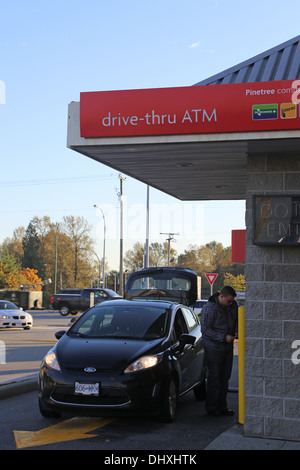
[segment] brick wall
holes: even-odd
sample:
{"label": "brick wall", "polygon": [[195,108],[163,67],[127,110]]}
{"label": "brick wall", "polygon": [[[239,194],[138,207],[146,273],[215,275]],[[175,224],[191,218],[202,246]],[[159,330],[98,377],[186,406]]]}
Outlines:
{"label": "brick wall", "polygon": [[248,155],[248,182],[246,204],[246,263],[245,267],[246,287],[245,319],[246,339],[245,380],[246,409],[244,431],[246,436],[266,437],[300,441],[300,365],[294,365],[291,358],[293,353],[292,344],[295,340],[300,340],[300,247],[287,247],[257,246],[252,244],[252,194],[300,194],[300,155],[279,154]]}

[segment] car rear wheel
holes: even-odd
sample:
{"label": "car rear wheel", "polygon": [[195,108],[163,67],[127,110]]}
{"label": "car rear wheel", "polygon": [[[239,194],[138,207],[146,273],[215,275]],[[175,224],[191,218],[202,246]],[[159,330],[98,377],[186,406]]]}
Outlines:
{"label": "car rear wheel", "polygon": [[70,311],[69,306],[68,304],[61,304],[60,309],[59,308],[60,313],[62,316],[66,316],[68,315]]}
{"label": "car rear wheel", "polygon": [[162,392],[162,400],[161,404],[160,417],[162,421],[167,422],[174,422],[175,418],[177,407],[178,394],[177,385],[174,377],[171,377],[166,384]]}

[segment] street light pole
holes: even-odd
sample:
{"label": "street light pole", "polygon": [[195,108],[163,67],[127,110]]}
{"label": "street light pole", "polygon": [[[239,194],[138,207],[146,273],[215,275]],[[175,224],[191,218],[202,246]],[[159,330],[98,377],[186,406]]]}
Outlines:
{"label": "street light pole", "polygon": [[148,184],[147,187],[147,196],[146,223],[146,235],[145,254],[144,267],[147,268],[149,267],[149,203],[150,197],[149,199],[150,189]]}
{"label": "street light pole", "polygon": [[122,297],[123,295],[123,181],[127,179],[120,176],[122,175],[119,175],[120,183],[119,202],[120,200],[120,259],[119,280],[119,292]]}
{"label": "street light pole", "polygon": [[101,207],[94,205],[94,207],[100,210],[102,214],[103,218],[104,226],[104,230],[103,247],[103,259],[102,274],[103,284],[103,288],[105,288],[105,250],[106,232],[106,225],[104,213]]}

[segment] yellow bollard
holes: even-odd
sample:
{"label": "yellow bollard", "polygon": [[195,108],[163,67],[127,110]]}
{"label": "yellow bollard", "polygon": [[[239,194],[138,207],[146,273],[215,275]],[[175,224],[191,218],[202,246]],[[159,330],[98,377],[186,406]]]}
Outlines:
{"label": "yellow bollard", "polygon": [[245,396],[244,389],[245,367],[245,307],[241,306],[238,310],[238,385],[239,417],[239,421],[238,419],[239,424],[244,424],[245,412]]}

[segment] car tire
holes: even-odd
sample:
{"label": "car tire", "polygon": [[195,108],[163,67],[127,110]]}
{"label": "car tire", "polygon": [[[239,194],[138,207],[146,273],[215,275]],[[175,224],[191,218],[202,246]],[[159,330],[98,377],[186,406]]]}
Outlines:
{"label": "car tire", "polygon": [[60,313],[62,316],[66,316],[70,313],[70,309],[68,304],[64,303],[62,304],[61,304],[59,309]]}
{"label": "car tire", "polygon": [[178,394],[178,389],[177,384],[174,377],[170,377],[163,388],[162,392],[161,401],[160,419],[164,422],[174,422],[177,408]]}
{"label": "car tire", "polygon": [[32,328],[29,326],[27,326],[22,328],[25,330],[29,330]]}
{"label": "car tire", "polygon": [[60,417],[61,413],[54,411],[49,410],[45,408],[40,398],[39,399],[39,409],[42,416],[46,418],[56,418]]}

